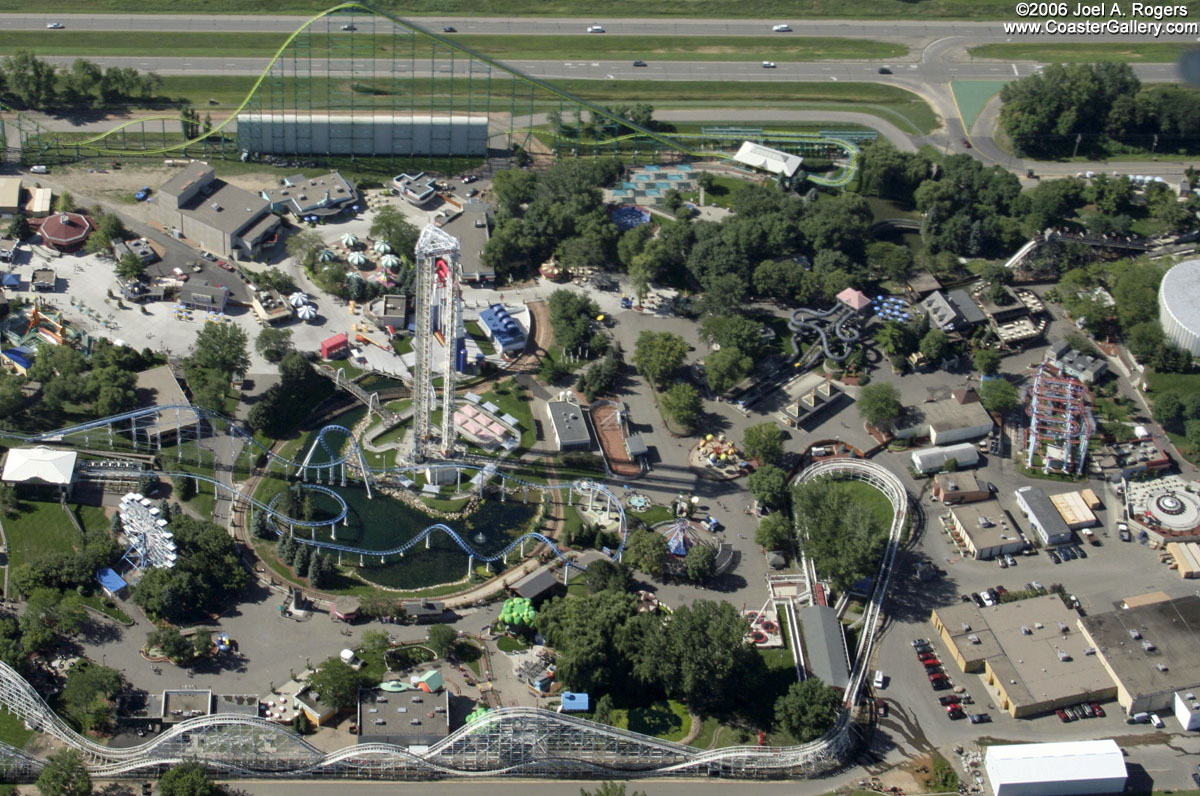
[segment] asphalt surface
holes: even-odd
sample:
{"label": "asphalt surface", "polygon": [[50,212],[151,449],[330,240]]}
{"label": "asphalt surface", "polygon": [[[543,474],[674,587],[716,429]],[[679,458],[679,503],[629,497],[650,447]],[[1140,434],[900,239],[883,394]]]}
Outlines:
{"label": "asphalt surface", "polygon": [[[760,61],[732,62],[647,61],[646,67],[635,67],[631,60],[618,61],[574,61],[508,60],[504,63],[535,77],[546,79],[587,79],[602,80],[808,82],[836,81],[873,82],[903,86],[946,83],[952,80],[1005,79],[1028,76],[1039,68],[1035,63],[958,62],[906,63],[894,60],[873,62],[856,61],[780,62],[773,68],[763,68]],[[207,57],[149,57],[132,56],[94,56],[87,59],[103,67],[131,67],[164,75],[259,75],[267,68],[268,58]],[[310,65],[314,73],[327,73],[333,78],[369,75],[371,60],[314,59]],[[448,77],[466,77],[467,61],[460,59],[456,70],[449,60],[437,63],[432,69],[423,66],[410,70],[400,61],[387,74]],[[1179,78],[1175,64],[1134,64],[1133,69],[1141,80],[1151,82],[1173,81]],[[75,56],[43,56],[44,60],[65,67],[75,61]],[[879,74],[879,67],[892,67],[894,74]]]}
{"label": "asphalt surface", "polygon": [[[608,35],[644,35],[824,37],[845,37],[928,42],[952,36],[982,41],[1047,41],[1047,36],[1005,35],[1001,21],[970,22],[962,21],[842,20],[767,19],[751,20],[708,19],[606,19],[602,15],[595,18],[513,17],[404,17],[417,26],[437,33],[448,25],[461,34],[577,35],[586,33],[589,26],[599,23]],[[59,22],[68,30],[260,32],[293,32],[310,18],[305,15],[96,14],[59,14],[49,11],[42,13],[19,13],[0,15],[0,30],[44,30],[48,22]],[[374,19],[364,14],[338,16],[325,23],[337,30],[345,23],[353,22],[360,32],[368,30]],[[1095,34],[1070,37],[1072,41],[1113,41],[1112,35]],[[772,25],[787,22],[793,31],[774,34]],[[1122,43],[1157,40],[1147,36],[1121,37]],[[1163,36],[1156,41],[1187,41],[1195,37]]]}

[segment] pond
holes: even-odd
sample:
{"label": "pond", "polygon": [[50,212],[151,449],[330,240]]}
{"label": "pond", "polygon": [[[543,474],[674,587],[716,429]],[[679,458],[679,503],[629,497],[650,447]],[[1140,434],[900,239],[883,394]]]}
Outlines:
{"label": "pond", "polygon": [[[520,496],[508,496],[505,502],[500,502],[498,490],[490,493],[467,518],[452,520],[442,520],[398,500],[373,491],[369,500],[364,488],[348,486],[337,490],[348,506],[347,525],[337,527],[337,543],[372,550],[393,549],[419,534],[428,526],[440,522],[454,529],[474,548],[484,555],[497,554],[514,539],[526,532],[537,511],[542,492],[530,490],[528,503],[523,503]],[[429,539],[429,549],[421,542],[403,556],[389,556],[383,564],[378,557],[364,557],[364,566],[355,570],[365,579],[385,587],[408,590],[421,589],[462,579],[467,572],[468,556],[444,533],[434,532]],[[315,493],[317,516],[336,514],[334,500]],[[316,539],[331,541],[330,528],[326,526],[316,530]],[[355,555],[344,555],[342,564],[353,567],[358,564]],[[313,456],[313,462],[329,460],[319,447]],[[331,448],[338,443],[337,434],[329,437]]]}

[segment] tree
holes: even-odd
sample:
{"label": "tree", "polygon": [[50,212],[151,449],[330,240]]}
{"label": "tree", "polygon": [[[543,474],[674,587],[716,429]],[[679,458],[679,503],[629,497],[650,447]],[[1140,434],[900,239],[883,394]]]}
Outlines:
{"label": "tree", "polygon": [[[581,787],[580,796],[627,796],[626,787],[625,783],[618,783],[606,781],[590,791]],[[646,793],[641,791],[632,791],[628,796],[646,796]]]}
{"label": "tree", "polygon": [[295,259],[305,268],[312,268],[317,262],[317,256],[325,248],[325,244],[320,235],[314,230],[302,230],[292,234],[287,241],[286,248],[288,255]]}
{"label": "tree", "polygon": [[1020,398],[1015,386],[1002,378],[991,378],[982,382],[978,390],[978,394],[981,402],[988,411],[1004,415],[1016,409],[1020,404]]}
{"label": "tree", "polygon": [[940,365],[946,355],[949,348],[949,339],[945,332],[939,329],[931,329],[921,340],[919,349],[929,362],[935,365]]}
{"label": "tree", "polygon": [[190,501],[195,496],[197,491],[194,479],[186,476],[180,476],[177,484],[178,490],[177,499],[184,502]]}
{"label": "tree", "polygon": [[123,282],[128,282],[139,280],[143,277],[146,266],[141,257],[133,252],[125,252],[119,259],[114,268],[117,277]]}
{"label": "tree", "polygon": [[637,339],[632,360],[638,371],[654,385],[661,387],[666,381],[683,362],[689,347],[682,337],[668,332],[642,331]]}
{"label": "tree", "polygon": [[79,753],[73,749],[66,749],[50,756],[36,782],[36,786],[41,796],[89,796],[92,792],[92,782]]}
{"label": "tree", "polygon": [[193,634],[192,639],[193,654],[194,658],[199,658],[208,656],[212,649],[212,635],[209,630],[199,629]]}
{"label": "tree", "polygon": [[708,385],[715,393],[720,394],[727,392],[747,377],[753,370],[754,364],[752,359],[744,354],[735,347],[728,347],[712,353],[705,362],[705,369]]}
{"label": "tree", "polygon": [[178,663],[186,663],[194,657],[195,647],[173,626],[167,626],[150,633],[147,638],[147,647],[158,647],[166,658]]}
{"label": "tree", "polygon": [[19,503],[14,486],[6,484],[0,484],[0,516],[8,517],[16,514]]}
{"label": "tree", "polygon": [[598,723],[607,724],[611,725],[613,720],[612,713],[614,707],[612,698],[610,694],[604,693],[597,701],[593,711],[592,720]]}
{"label": "tree", "polygon": [[446,658],[454,649],[457,642],[457,632],[448,625],[438,624],[430,626],[428,633],[428,644],[440,658]]}
{"label": "tree", "polygon": [[835,584],[836,589],[845,589],[874,572],[887,541],[888,526],[880,522],[869,505],[860,500],[847,484],[829,478],[818,478],[798,484],[793,488],[793,511],[800,547],[813,560],[818,572]]}
{"label": "tree", "polygon": [[26,218],[20,214],[15,214],[8,228],[8,235],[18,241],[23,241],[32,235],[32,230]]}
{"label": "tree", "polygon": [[584,581],[590,593],[612,590],[619,592],[625,592],[629,590],[632,584],[632,580],[629,565],[624,561],[613,563],[606,559],[601,558],[590,564],[584,574]]}
{"label": "tree", "polygon": [[1171,393],[1165,393],[1158,396],[1153,403],[1153,419],[1165,428],[1177,428],[1183,417],[1183,406],[1177,396]]}
{"label": "tree", "polygon": [[357,704],[359,688],[368,685],[365,675],[357,671],[336,657],[331,657],[322,662],[310,678],[310,686],[323,702],[339,710],[349,708]]}
{"label": "tree", "polygon": [[750,475],[747,481],[747,487],[754,496],[760,505],[773,508],[779,507],[786,501],[787,493],[787,486],[786,473],[781,469],[773,465],[763,465]]}
{"label": "tree", "polygon": [[281,329],[267,326],[258,335],[255,346],[257,351],[269,362],[274,363],[280,362],[285,354],[293,347],[291,342],[292,334],[291,330]]}
{"label": "tree", "polygon": [[1200,420],[1188,420],[1185,424],[1185,435],[1188,445],[1194,450],[1200,450]]}
{"label": "tree", "polygon": [[60,193],[55,201],[55,212],[62,213],[69,213],[74,212],[77,208],[74,198],[69,192],[64,191]]}
{"label": "tree", "polygon": [[665,685],[668,695],[682,700],[695,711],[708,714],[732,708],[744,692],[746,675],[759,656],[744,641],[750,625],[734,606],[727,602],[699,600],[676,608],[669,621],[643,641],[646,653],[641,662],[660,668],[659,681]]}
{"label": "tree", "polygon": [[640,570],[653,577],[659,577],[664,572],[667,553],[667,540],[662,534],[649,530],[639,530],[630,533],[627,541],[624,559],[634,568]]}
{"label": "tree", "polygon": [[873,427],[885,430],[890,429],[892,425],[903,413],[903,406],[901,402],[899,390],[893,385],[889,383],[878,383],[869,385],[861,389],[860,395],[856,403],[860,415]]}
{"label": "tree", "polygon": [[743,447],[747,457],[757,459],[760,465],[776,464],[783,452],[784,433],[776,423],[769,421],[747,427],[743,439]]}
{"label": "tree", "polygon": [[162,796],[219,796],[223,790],[215,783],[208,778],[203,769],[198,763],[189,761],[175,765],[164,774],[159,783],[159,791]]}
{"label": "tree", "polygon": [[755,532],[755,543],[767,550],[779,550],[787,547],[792,537],[792,529],[791,522],[782,511],[776,511],[761,519]]}
{"label": "tree", "polygon": [[715,573],[715,552],[711,547],[701,544],[695,544],[687,552],[684,558],[684,568],[689,580],[698,583],[703,583],[712,577]]}
{"label": "tree", "polygon": [[413,255],[420,232],[408,219],[406,215],[397,207],[393,205],[384,205],[378,211],[370,227],[370,235],[375,238],[384,240],[391,246],[394,252],[408,256]]}
{"label": "tree", "polygon": [[998,372],[1001,362],[1001,357],[999,353],[993,349],[980,349],[974,356],[973,361],[974,367],[983,374],[989,376],[994,375]]}
{"label": "tree", "polygon": [[298,576],[302,576],[307,573],[309,567],[312,549],[310,545],[304,544],[299,544],[292,560],[292,566],[293,570]]}
{"label": "tree", "polygon": [[206,323],[198,332],[192,356],[192,362],[198,367],[219,372],[226,382],[233,373],[244,373],[248,370],[250,362],[247,347],[247,333],[237,325],[226,323]]}
{"label": "tree", "polygon": [[680,426],[689,431],[694,427],[700,416],[702,409],[702,403],[699,393],[692,385],[685,383],[678,383],[661,395],[661,404],[663,411]]}
{"label": "tree", "polygon": [[809,676],[805,681],[792,683],[787,692],[775,701],[775,721],[801,744],[815,740],[825,734],[837,720],[842,708],[840,692],[818,678]]}

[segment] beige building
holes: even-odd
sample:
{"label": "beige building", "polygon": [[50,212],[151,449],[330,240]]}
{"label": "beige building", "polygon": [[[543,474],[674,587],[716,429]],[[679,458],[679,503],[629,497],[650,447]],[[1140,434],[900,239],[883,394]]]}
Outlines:
{"label": "beige building", "polygon": [[1081,492],[1076,491],[1050,496],[1050,500],[1067,525],[1072,531],[1097,525],[1098,521],[1094,513],[1089,507],[1087,499]]}
{"label": "beige building", "polygon": [[1054,594],[999,604],[982,610],[972,603],[961,603],[933,610],[931,620],[954,660],[964,672],[982,673],[988,686],[998,692],[998,706],[1015,717],[1033,716],[1085,701],[1105,701],[1117,696],[1117,688],[1105,667],[1094,653],[1090,640],[1077,630],[1078,613],[1067,608],[1060,597]]}
{"label": "beige building", "polygon": [[6,218],[11,217],[19,212],[21,208],[21,179],[13,177],[0,178],[0,218]]}
{"label": "beige building", "polygon": [[1025,546],[1025,541],[1021,536],[1005,510],[994,500],[952,506],[949,510],[957,540],[967,549],[976,560],[986,560],[1007,554],[1019,553]]}
{"label": "beige building", "polygon": [[150,200],[154,214],[165,227],[177,229],[193,245],[226,257],[254,259],[259,256],[263,248],[274,242],[279,232],[280,219],[271,213],[269,203],[261,197],[216,178],[212,167],[200,161],[193,161],[164,184]]}
{"label": "beige building", "polygon": [[1176,599],[1158,599],[1148,602],[1134,600],[1131,607],[1083,617],[1078,623],[1088,644],[1096,650],[1095,658],[1102,664],[1115,684],[1117,701],[1126,712],[1172,711],[1175,692],[1200,690],[1200,597],[1192,595]]}
{"label": "beige building", "polygon": [[937,473],[933,479],[933,496],[946,505],[952,505],[987,500],[990,496],[990,492],[986,487],[982,486],[973,474],[968,472]]}

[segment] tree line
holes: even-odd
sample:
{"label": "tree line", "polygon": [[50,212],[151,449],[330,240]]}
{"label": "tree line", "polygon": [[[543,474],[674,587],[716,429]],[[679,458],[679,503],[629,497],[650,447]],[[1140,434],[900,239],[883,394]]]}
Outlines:
{"label": "tree line", "polygon": [[1200,99],[1193,90],[1174,85],[1142,85],[1129,64],[1121,63],[1048,64],[1042,71],[1009,83],[1001,91],[1000,123],[1020,155],[1048,158],[1074,154],[1099,155],[1116,154],[1122,151],[1168,151],[1168,145],[1188,144],[1200,131]]}
{"label": "tree line", "polygon": [[6,103],[17,109],[45,109],[59,107],[86,109],[91,107],[123,104],[135,99],[151,100],[163,85],[163,78],[154,72],[141,73],[135,68],[114,66],[105,68],[83,58],[77,58],[70,67],[62,68],[49,63],[26,50],[20,50],[0,61],[0,95]]}

